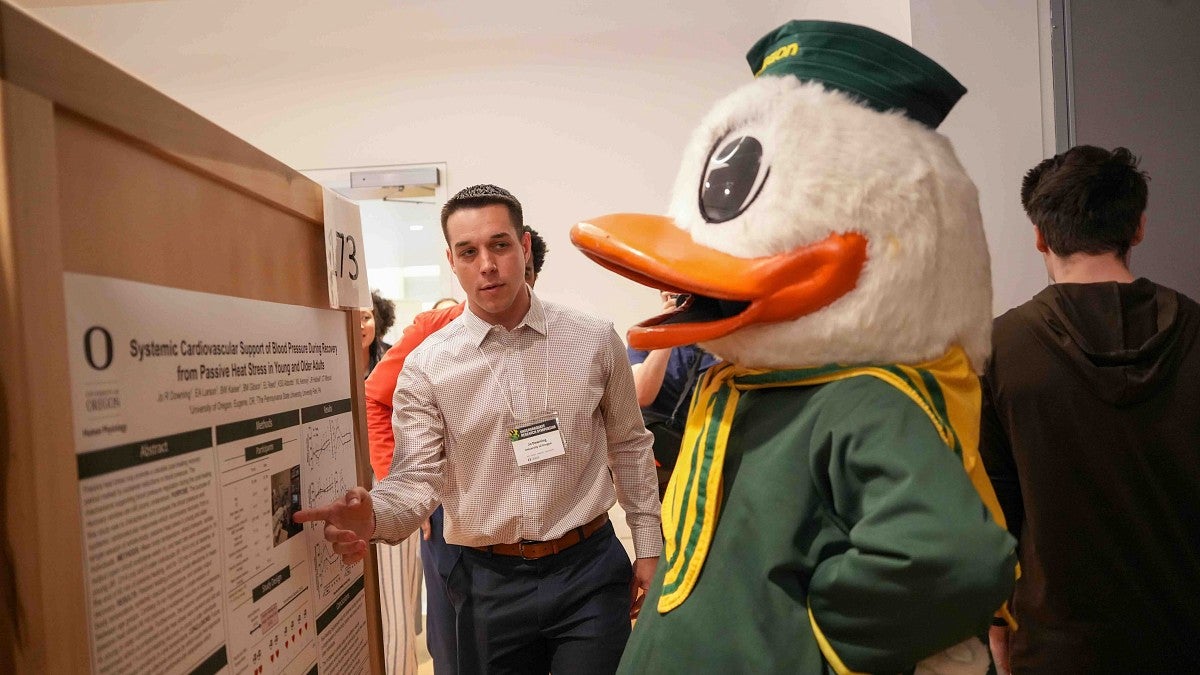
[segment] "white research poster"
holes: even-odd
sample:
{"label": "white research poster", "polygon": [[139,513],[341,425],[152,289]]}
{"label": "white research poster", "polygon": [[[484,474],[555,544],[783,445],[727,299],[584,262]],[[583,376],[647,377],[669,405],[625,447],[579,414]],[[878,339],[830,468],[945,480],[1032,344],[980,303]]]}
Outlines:
{"label": "white research poster", "polygon": [[64,275],[74,425],[80,495],[92,668],[96,673],[369,673],[363,565],[345,566],[322,538],[320,525],[293,523],[291,515],[301,507],[328,502],[356,483],[347,337],[343,312],[221,296],[70,272]]}

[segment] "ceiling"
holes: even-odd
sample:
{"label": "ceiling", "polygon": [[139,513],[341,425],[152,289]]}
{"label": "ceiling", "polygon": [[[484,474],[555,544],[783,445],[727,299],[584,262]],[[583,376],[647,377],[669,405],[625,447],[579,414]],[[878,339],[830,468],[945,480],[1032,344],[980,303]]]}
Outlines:
{"label": "ceiling", "polygon": [[[23,8],[50,27],[211,120],[297,168],[329,166],[298,153],[285,135],[295,128],[320,129],[322,137],[332,139],[331,126],[363,130],[364,136],[350,140],[368,147],[345,147],[344,154],[375,162],[369,144],[403,124],[405,96],[422,96],[425,104],[453,113],[469,95],[470,85],[448,90],[447,81],[496,83],[517,72],[544,80],[568,78],[574,90],[587,91],[592,73],[654,61],[684,69],[702,53],[739,54],[772,19],[760,19],[804,4],[803,0],[756,0],[749,9],[739,0],[608,0],[604,3],[464,0],[149,0],[5,0]],[[365,107],[346,111],[346,101],[365,102]],[[407,161],[441,161],[443,156],[421,156]],[[698,69],[687,75],[703,82],[707,74]],[[507,84],[513,92],[527,85],[525,80]],[[685,87],[687,82],[672,81],[667,86]],[[743,66],[730,62],[740,77]]]}
{"label": "ceiling", "polygon": [[20,0],[14,4],[30,9],[56,7],[85,6],[124,4],[143,2],[153,2],[161,0]]}

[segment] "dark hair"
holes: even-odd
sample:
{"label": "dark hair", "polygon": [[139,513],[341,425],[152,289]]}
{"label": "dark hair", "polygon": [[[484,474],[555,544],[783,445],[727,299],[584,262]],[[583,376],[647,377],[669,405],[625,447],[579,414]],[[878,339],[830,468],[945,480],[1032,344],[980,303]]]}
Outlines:
{"label": "dark hair", "polygon": [[508,210],[511,223],[518,235],[525,230],[523,222],[523,213],[521,204],[513,194],[503,188],[489,184],[481,184],[464,188],[457,193],[444,204],[441,211],[441,225],[446,243],[450,244],[447,229],[447,223],[450,216],[461,209],[472,208],[480,208],[495,204],[504,205]]}
{"label": "dark hair", "polygon": [[382,337],[387,333],[394,324],[395,320],[395,306],[393,301],[385,298],[380,295],[378,290],[372,290],[371,294],[376,331],[376,341],[382,341]]}
{"label": "dark hair", "polygon": [[524,229],[530,234],[531,242],[531,254],[533,267],[535,276],[540,275],[548,248],[543,238],[531,226]]}
{"label": "dark hair", "polygon": [[1046,171],[1058,166],[1060,161],[1061,155],[1045,159],[1028,171],[1023,178],[1020,193],[1021,204],[1027,215],[1033,217],[1029,210],[1029,202],[1043,175]]}
{"label": "dark hair", "polygon": [[1148,176],[1137,168],[1139,160],[1127,148],[1119,147],[1111,151],[1087,145],[1075,147],[1040,164],[1027,174],[1026,181],[1034,181],[1025,205],[1027,213],[1041,233],[1051,251],[1062,258],[1080,252],[1093,255],[1112,253],[1124,258],[1132,244],[1147,204]]}

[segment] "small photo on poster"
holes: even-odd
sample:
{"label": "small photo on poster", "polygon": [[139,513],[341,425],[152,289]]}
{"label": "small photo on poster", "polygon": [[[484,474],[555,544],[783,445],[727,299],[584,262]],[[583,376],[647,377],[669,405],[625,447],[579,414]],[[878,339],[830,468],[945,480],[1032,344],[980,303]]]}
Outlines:
{"label": "small photo on poster", "polygon": [[293,514],[300,509],[300,466],[296,465],[288,469],[273,474],[271,478],[271,511],[273,515],[272,533],[273,544],[277,546],[303,530],[302,524],[293,521]]}

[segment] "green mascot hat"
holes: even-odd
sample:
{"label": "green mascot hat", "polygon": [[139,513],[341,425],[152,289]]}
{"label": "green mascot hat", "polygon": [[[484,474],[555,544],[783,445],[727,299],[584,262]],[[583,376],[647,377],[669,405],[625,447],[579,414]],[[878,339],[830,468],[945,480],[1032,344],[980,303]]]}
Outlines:
{"label": "green mascot hat", "polygon": [[937,128],[955,104],[966,92],[965,87],[939,65],[907,44],[870,28],[838,22],[797,20],[788,22],[760,39],[748,52],[747,59],[755,76],[778,76],[793,75],[804,81],[817,81],[831,89],[842,91],[872,108],[882,111],[895,110],[931,128]]}

